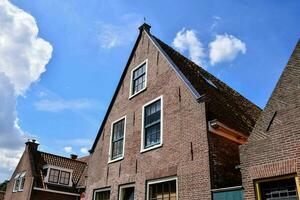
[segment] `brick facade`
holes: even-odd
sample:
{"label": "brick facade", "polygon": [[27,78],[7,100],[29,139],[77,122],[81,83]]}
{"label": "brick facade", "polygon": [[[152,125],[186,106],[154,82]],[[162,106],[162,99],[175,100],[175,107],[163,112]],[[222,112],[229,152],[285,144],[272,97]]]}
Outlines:
{"label": "brick facade", "polygon": [[274,91],[266,106],[253,131],[251,134],[247,144],[241,147],[241,161],[243,184],[245,191],[245,199],[255,199],[254,184],[253,180],[292,174],[299,174],[300,170],[300,150],[299,146],[300,142],[300,41],[299,41],[279,81],[276,86]]}
{"label": "brick facade", "polygon": [[31,200],[79,200],[79,197],[77,196],[75,196],[63,194],[54,193],[41,191],[37,191],[33,190],[32,193]]}
{"label": "brick facade", "polygon": [[[239,149],[237,144],[208,132],[207,126],[208,120],[207,101],[213,102],[208,96],[200,101],[194,96],[197,96],[179,72],[174,69],[173,65],[159,45],[163,46],[175,63],[182,61],[182,67],[190,79],[194,75],[193,83],[201,90],[203,84],[208,84],[204,75],[212,79],[221,88],[217,89],[210,85],[203,86],[203,91],[212,93],[219,99],[226,100],[224,93],[228,92],[232,95],[227,94],[231,101],[239,99],[242,104],[227,102],[227,106],[236,106],[235,111],[244,109],[248,106],[254,108],[253,112],[247,112],[243,120],[247,121],[241,129],[245,131],[245,128],[260,110],[227,86],[183,57],[165,45],[157,39],[153,40],[148,30],[141,30],[139,37],[126,67],[109,108],[91,151],[88,174],[86,196],[88,200],[92,200],[94,191],[98,189],[110,188],[111,194],[110,199],[118,199],[119,186],[126,184],[135,184],[135,199],[146,199],[146,181],[176,176],[178,181],[178,200],[188,200],[211,199],[211,188],[236,186],[241,184],[241,174],[235,167],[239,164]],[[142,106],[159,96],[163,96],[163,145],[159,148],[141,153]],[[116,162],[109,163],[109,151],[112,122],[126,116],[126,128],[124,158]],[[147,79],[147,89],[131,99],[129,96],[131,77],[131,71],[147,59],[148,64]],[[238,127],[238,123],[232,123],[237,119],[238,113],[232,112],[236,117],[228,121]],[[210,113],[211,121],[213,118],[215,111]],[[219,109],[226,110],[219,102]],[[224,160],[224,154],[229,157]],[[218,164],[214,167],[210,167],[210,165]],[[246,118],[252,114],[252,118]],[[197,79],[200,80],[197,86]]]}
{"label": "brick facade", "polygon": [[[206,199],[210,199],[210,178],[207,134],[205,108],[205,103],[198,103],[194,97],[158,50],[150,40],[148,36],[143,32],[135,53],[113,106],[111,110],[103,132],[94,151],[91,155],[89,166],[88,184],[86,193],[87,199],[91,200],[94,189],[106,187],[111,187],[111,199],[117,199],[119,185],[129,183],[135,183],[135,194],[136,199],[145,199],[145,184],[147,180],[172,176],[178,176],[179,199],[196,200],[201,196]],[[163,147],[142,153],[140,153],[141,144],[142,110],[143,105],[161,95],[163,95]],[[110,141],[110,134],[111,122],[125,115],[127,116],[126,131],[126,139],[124,159],[118,162],[108,164],[108,153]],[[147,90],[128,100],[131,76],[130,75],[131,70],[148,58]],[[191,153],[191,145],[193,149],[193,160]]]}

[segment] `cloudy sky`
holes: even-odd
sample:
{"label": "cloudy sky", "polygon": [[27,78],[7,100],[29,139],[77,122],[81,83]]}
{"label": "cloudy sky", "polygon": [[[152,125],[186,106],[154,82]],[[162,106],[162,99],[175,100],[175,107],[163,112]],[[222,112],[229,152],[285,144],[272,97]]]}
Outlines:
{"label": "cloudy sky", "polygon": [[80,0],[33,0],[29,1],[17,0],[0,0],[0,181],[9,178],[24,148],[24,142],[29,138],[35,138],[39,141],[41,150],[68,156],[71,152],[81,156],[86,155],[92,143],[129,55],[138,32],[138,27],[145,19],[152,27],[152,33],[224,81],[243,95],[261,107],[265,105],[300,35],[300,4],[299,0],[281,1],[255,1],[250,0],[238,1],[234,0],[222,1],[211,0],[199,1],[180,1],[168,0],[164,1]]}

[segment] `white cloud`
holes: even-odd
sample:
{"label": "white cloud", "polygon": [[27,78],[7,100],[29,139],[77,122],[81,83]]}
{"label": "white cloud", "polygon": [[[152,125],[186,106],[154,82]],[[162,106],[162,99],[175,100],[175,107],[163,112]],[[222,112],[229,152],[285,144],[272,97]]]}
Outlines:
{"label": "white cloud", "polygon": [[64,146],[64,151],[67,153],[71,153],[73,150],[73,148],[69,146],[65,147]]}
{"label": "white cloud", "polygon": [[129,14],[122,16],[117,24],[113,24],[104,22],[101,21],[96,23],[97,35],[97,39],[100,44],[101,48],[106,49],[110,49],[119,46],[126,45],[133,41],[138,33],[137,28],[142,23],[141,21],[141,17],[134,14]]}
{"label": "white cloud", "polygon": [[204,64],[204,60],[205,54],[203,45],[199,39],[198,37],[197,39],[196,31],[192,30],[186,30],[184,27],[182,30],[177,33],[175,38],[174,39],[172,45],[176,48],[181,52],[188,51],[191,60],[197,64],[202,65]]}
{"label": "white cloud", "polygon": [[217,35],[214,41],[210,42],[209,45],[209,54],[210,62],[213,66],[214,65],[218,63],[231,61],[235,59],[239,53],[245,54],[246,52],[246,44],[239,39],[232,35],[229,35],[225,34],[223,35]]}
{"label": "white cloud", "polygon": [[30,15],[12,4],[6,0],[0,0],[0,22],[1,26],[0,31],[0,161],[1,165],[0,169],[1,173],[0,179],[7,179],[13,171],[24,148],[25,138],[28,134],[21,130],[18,124],[18,119],[16,109],[16,99],[19,95],[23,95],[33,82],[37,81],[45,70],[45,66],[51,57],[52,51],[52,46],[47,42],[41,38],[38,37],[38,28],[35,19]]}
{"label": "white cloud", "polygon": [[81,147],[83,148],[80,148],[80,152],[83,154],[89,154],[88,148],[84,147]]}
{"label": "white cloud", "polygon": [[49,112],[59,112],[67,110],[74,110],[87,109],[98,106],[97,105],[97,103],[91,100],[85,99],[65,100],[62,99],[52,100],[45,99],[35,102],[35,104],[34,104],[37,110]]}

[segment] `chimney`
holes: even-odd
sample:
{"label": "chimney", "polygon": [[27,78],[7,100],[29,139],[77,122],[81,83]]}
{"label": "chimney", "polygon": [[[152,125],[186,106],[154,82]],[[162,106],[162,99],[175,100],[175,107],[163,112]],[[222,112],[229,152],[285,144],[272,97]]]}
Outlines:
{"label": "chimney", "polygon": [[149,33],[150,33],[151,26],[149,24],[145,23],[143,23],[139,28],[140,32],[142,32],[144,30]]}
{"label": "chimney", "polygon": [[72,154],[71,153],[70,157],[72,160],[76,160],[78,157],[78,155]]}
{"label": "chimney", "polygon": [[25,143],[28,149],[32,151],[37,151],[38,149],[39,144],[37,143],[35,139],[30,140],[28,139],[29,140]]}

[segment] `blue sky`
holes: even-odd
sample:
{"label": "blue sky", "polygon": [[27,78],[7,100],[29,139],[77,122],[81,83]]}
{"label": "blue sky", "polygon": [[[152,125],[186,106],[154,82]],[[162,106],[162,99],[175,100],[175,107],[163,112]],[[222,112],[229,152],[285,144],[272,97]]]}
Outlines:
{"label": "blue sky", "polygon": [[[86,150],[90,148],[97,132],[138,33],[138,27],[145,19],[152,26],[151,33],[170,45],[176,46],[187,57],[191,56],[193,48],[193,41],[182,43],[182,48],[173,44],[176,35],[187,36],[187,32],[191,33],[202,53],[201,61],[207,70],[218,77],[253,102],[263,108],[269,97],[300,35],[300,0],[282,1],[275,0],[259,1],[244,0],[240,1],[231,0],[225,1],[208,0],[202,1],[155,1],[87,0],[37,0],[33,1],[13,0],[10,2],[34,17],[39,31],[38,36],[49,42],[53,49],[49,62],[45,67],[46,71],[39,76],[38,81],[33,81],[23,94],[18,96],[16,102],[16,109],[18,124],[22,130],[27,136],[36,138],[41,144],[39,149],[67,156],[71,153],[85,155]],[[212,64],[210,56],[210,44],[217,39],[217,35],[235,39],[245,46],[239,48],[232,59],[220,61]],[[9,176],[11,169],[1,175],[0,180]]]}

